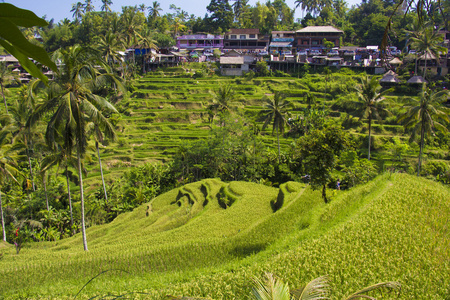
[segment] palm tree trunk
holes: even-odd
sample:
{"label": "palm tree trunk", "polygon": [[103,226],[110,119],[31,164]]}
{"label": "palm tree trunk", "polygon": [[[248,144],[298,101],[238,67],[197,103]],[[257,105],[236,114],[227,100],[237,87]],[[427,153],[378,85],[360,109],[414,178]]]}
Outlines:
{"label": "palm tree trunk", "polygon": [[278,162],[280,162],[280,142],[279,138],[278,125],[276,128],[277,137],[278,147]]}
{"label": "palm tree trunk", "polygon": [[420,149],[418,163],[418,171],[417,176],[420,176],[420,172],[422,161],[422,156],[424,144],[424,140],[425,130],[424,121],[422,121],[421,132],[420,145]]}
{"label": "palm tree trunk", "polygon": [[101,157],[99,151],[99,144],[97,140],[96,142],[96,148],[99,161],[99,163],[101,175],[102,182],[104,191],[105,199],[106,203],[108,203],[108,199],[107,194],[106,187],[105,183],[104,178],[102,167]]}
{"label": "palm tree trunk", "polygon": [[1,88],[2,92],[2,94],[3,98],[6,111],[6,113],[10,113],[8,111],[6,99],[4,92],[4,88],[2,83],[0,83]]}
{"label": "palm tree trunk", "polygon": [[29,154],[28,147],[26,144],[27,149],[26,150],[29,166],[30,176],[31,182],[32,180],[32,185],[33,191],[36,191],[35,186],[33,174],[31,160],[31,158]]}
{"label": "palm tree trunk", "polygon": [[81,165],[80,149],[78,149],[77,152],[78,173],[79,177],[80,186],[80,190],[81,210],[81,225],[84,250],[88,252],[87,238],[86,238],[85,217],[84,198],[83,183]]}
{"label": "palm tree trunk", "polygon": [[0,192],[0,211],[2,227],[3,237],[3,241],[7,242],[6,238],[6,234],[4,218],[3,210],[2,205],[1,190]]}
{"label": "palm tree trunk", "polygon": [[48,194],[46,185],[45,174],[44,175],[43,182],[45,194],[46,200],[46,206],[48,212],[49,210],[49,205]]}
{"label": "palm tree trunk", "polygon": [[370,160],[370,156],[371,144],[371,114],[369,114],[369,134],[368,139],[369,137],[368,146],[368,160]]}
{"label": "palm tree trunk", "polygon": [[[67,185],[68,193],[69,204],[70,220],[71,228],[72,228],[74,223],[73,220],[73,213],[71,197],[70,185],[68,173],[67,158],[68,157],[65,157],[66,165],[65,169]],[[74,235],[74,232],[73,233]]]}

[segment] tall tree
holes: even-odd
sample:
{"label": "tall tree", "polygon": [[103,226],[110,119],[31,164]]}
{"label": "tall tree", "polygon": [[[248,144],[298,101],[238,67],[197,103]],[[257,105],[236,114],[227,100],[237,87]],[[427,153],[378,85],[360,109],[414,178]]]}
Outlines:
{"label": "tall tree", "polygon": [[[48,98],[42,105],[38,106],[35,112],[30,119],[31,124],[51,111],[51,115],[46,130],[46,139],[49,144],[53,143],[60,132],[70,133],[70,138],[74,137],[77,157],[77,166],[80,188],[81,212],[81,225],[84,250],[88,250],[85,225],[85,212],[82,167],[82,159],[86,150],[87,141],[86,130],[87,121],[91,121],[97,124],[102,128],[107,127],[105,113],[116,112],[115,107],[105,99],[93,93],[98,84],[113,83],[120,87],[122,86],[116,76],[110,74],[108,65],[100,58],[99,54],[91,49],[76,45],[67,49],[59,50],[54,53],[53,60],[63,62],[59,75],[49,86]],[[97,66],[103,67],[107,72],[101,73]]]}
{"label": "tall tree", "polygon": [[229,4],[228,0],[211,0],[210,4],[206,8],[211,15],[209,18],[213,27],[212,30],[216,31],[220,30],[224,32],[228,31],[231,27],[233,22],[234,17],[233,15],[233,11],[230,4]]}
{"label": "tall tree", "polygon": [[261,112],[264,118],[264,123],[262,129],[263,130],[272,122],[272,126],[273,128],[272,133],[276,131],[278,147],[278,158],[280,161],[280,146],[279,133],[283,134],[285,130],[285,126],[287,125],[287,117],[292,106],[291,102],[287,101],[285,95],[279,92],[275,92],[273,99],[269,98],[265,96],[263,99],[265,101],[264,108]]}
{"label": "tall tree", "polygon": [[145,74],[146,68],[146,61],[152,54],[152,49],[154,50],[158,50],[157,42],[154,38],[154,32],[147,27],[141,32],[140,41],[139,39],[141,49],[145,49],[145,53],[146,54],[142,53],[143,59],[143,71]]}
{"label": "tall tree", "polygon": [[123,42],[117,35],[111,32],[107,32],[106,35],[101,35],[98,42],[97,47],[106,63],[108,63],[110,67],[114,67],[115,63],[119,63],[123,61],[122,56],[119,51],[124,48]]}
{"label": "tall tree", "polygon": [[381,119],[380,112],[386,113],[388,112],[382,105],[384,98],[385,94],[392,90],[387,90],[381,91],[381,87],[379,83],[377,78],[373,75],[370,79],[367,75],[361,79],[361,83],[356,88],[357,93],[358,97],[358,102],[355,103],[356,109],[356,113],[362,118],[368,118],[368,160],[370,160],[371,140],[371,135],[372,121],[374,118]]}
{"label": "tall tree", "polygon": [[175,38],[177,37],[179,32],[182,31],[183,31],[187,28],[177,16],[174,20],[172,26],[174,39]]}
{"label": "tall tree", "polygon": [[85,0],[84,8],[84,12],[86,13],[94,11],[95,9],[94,5],[92,4],[92,0]]}
{"label": "tall tree", "polygon": [[7,241],[6,235],[6,231],[4,215],[2,201],[2,188],[6,185],[11,181],[18,184],[16,177],[21,174],[16,167],[16,158],[10,150],[11,149],[10,138],[10,129],[8,126],[4,126],[0,132],[0,214],[2,229],[3,241]]}
{"label": "tall tree", "polygon": [[444,42],[443,34],[434,29],[434,26],[430,24],[430,25],[425,27],[416,35],[410,37],[411,46],[419,52],[425,60],[425,65],[423,71],[423,77],[426,78],[427,61],[432,59],[433,55],[439,64],[440,53],[446,54],[448,51],[447,47],[442,46],[443,40]]}
{"label": "tall tree", "polygon": [[443,103],[447,101],[449,94],[448,90],[433,91],[424,84],[420,95],[419,99],[413,98],[409,99],[410,103],[407,107],[407,112],[399,117],[399,121],[403,123],[406,128],[411,130],[411,134],[410,141],[414,141],[419,133],[420,135],[420,150],[419,154],[417,175],[419,176],[422,163],[422,157],[426,134],[433,134],[435,129],[445,133],[449,130],[444,126],[450,122],[450,109],[444,106]]}
{"label": "tall tree", "polygon": [[220,86],[217,92],[213,93],[213,103],[209,107],[209,109],[213,115],[213,119],[215,115],[219,114],[222,122],[222,126],[225,126],[225,120],[228,115],[232,112],[232,101],[235,100],[235,93],[231,85],[227,85],[225,86]]}
{"label": "tall tree", "polygon": [[162,11],[161,6],[160,8],[160,3],[156,2],[158,1],[153,1],[151,6],[148,7],[149,14],[153,20],[157,17],[161,16],[160,15],[160,11]]}
{"label": "tall tree", "polygon": [[72,5],[71,13],[72,11],[73,13],[73,17],[77,22],[81,20],[84,14],[85,5],[81,2],[77,2],[77,3]]}
{"label": "tall tree", "polygon": [[112,5],[112,1],[110,0],[101,0],[102,4],[101,11],[107,12],[111,12],[111,10],[110,6]]}

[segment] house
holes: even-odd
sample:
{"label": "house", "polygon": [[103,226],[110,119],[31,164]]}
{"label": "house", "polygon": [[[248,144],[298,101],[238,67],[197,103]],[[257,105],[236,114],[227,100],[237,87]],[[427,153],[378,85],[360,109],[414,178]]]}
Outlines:
{"label": "house", "polygon": [[233,49],[248,53],[252,53],[256,54],[261,51],[267,51],[268,46],[269,42],[269,36],[267,36],[260,34],[259,29],[229,29],[231,30],[224,35],[224,52],[228,51]]}
{"label": "house", "polygon": [[176,47],[180,50],[187,49],[185,50],[190,50],[203,51],[207,49],[214,49],[216,48],[222,50],[224,45],[224,38],[221,34],[216,36],[211,34],[198,34],[196,35],[184,35],[177,38],[177,42]]}
{"label": "house", "polygon": [[334,43],[334,47],[340,47],[340,38],[344,32],[332,26],[308,26],[295,32],[295,44],[297,51],[306,50],[306,49],[311,50],[315,49],[318,50],[322,50],[326,48],[323,44],[323,40],[326,39],[326,40]]}
{"label": "house", "polygon": [[220,61],[221,75],[228,76],[241,76],[245,73],[243,72],[249,70],[249,65],[244,63],[244,57],[240,56],[231,56],[227,57],[223,56],[221,58],[220,56]]}
{"label": "house", "polygon": [[272,31],[271,41],[269,45],[269,50],[271,54],[276,55],[292,55],[292,50],[294,46],[295,35],[295,31]]}

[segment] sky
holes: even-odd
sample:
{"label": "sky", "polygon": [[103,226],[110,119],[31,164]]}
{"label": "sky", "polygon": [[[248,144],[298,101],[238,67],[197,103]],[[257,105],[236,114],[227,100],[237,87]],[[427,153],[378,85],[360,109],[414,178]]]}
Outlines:
{"label": "sky", "polygon": [[[20,8],[27,9],[33,11],[37,16],[41,17],[46,16],[47,21],[53,18],[56,23],[65,18],[72,20],[72,14],[70,11],[73,4],[79,1],[84,3],[84,0],[6,0],[1,2],[10,3]],[[173,12],[169,8],[171,4],[173,4],[189,13],[203,18],[207,12],[206,8],[209,4],[211,0],[158,0],[162,9],[163,9],[162,14]],[[154,0],[112,0],[113,3],[111,7],[112,11],[121,12],[121,6],[131,6],[143,4],[150,7]],[[96,10],[100,10],[102,4],[100,0],[92,0]],[[349,6],[360,4],[361,0],[346,0]],[[292,8],[295,8],[294,0],[285,0],[286,4]],[[295,19],[302,17],[301,11],[297,8],[295,16]],[[254,6],[258,0],[249,0],[250,5]],[[261,3],[265,3],[267,0],[260,0]],[[230,0],[230,4],[232,4],[233,0]]]}

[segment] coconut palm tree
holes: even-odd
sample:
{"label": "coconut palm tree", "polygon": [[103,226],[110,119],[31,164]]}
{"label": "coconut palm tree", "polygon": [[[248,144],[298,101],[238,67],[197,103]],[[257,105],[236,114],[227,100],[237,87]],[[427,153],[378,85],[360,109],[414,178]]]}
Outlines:
{"label": "coconut palm tree", "polygon": [[110,0],[101,0],[102,4],[101,11],[110,12],[111,12],[111,10],[110,6],[112,5],[112,1]]}
{"label": "coconut palm tree", "polygon": [[[122,84],[115,75],[110,74],[108,65],[102,60],[97,51],[77,45],[65,49],[61,49],[55,52],[53,56],[54,61],[62,61],[62,67],[57,77],[49,85],[48,99],[42,105],[38,106],[28,122],[32,124],[45,115],[51,112],[46,131],[46,140],[49,145],[57,141],[60,134],[64,133],[64,142],[70,143],[70,139],[74,139],[77,159],[77,168],[80,186],[81,214],[81,225],[84,250],[88,251],[85,226],[84,195],[82,169],[82,159],[86,150],[87,143],[86,126],[88,121],[98,124],[101,128],[105,128],[107,121],[104,113],[117,112],[113,105],[103,98],[93,93],[97,86],[112,82],[123,91]],[[98,70],[99,65],[107,72],[102,73]]]}
{"label": "coconut palm tree", "polygon": [[14,153],[10,151],[11,147],[11,130],[9,126],[5,126],[0,132],[0,214],[2,229],[3,241],[7,242],[6,236],[6,232],[4,215],[2,201],[2,188],[9,182],[14,182],[18,184],[17,176],[21,175],[16,167],[16,163],[17,159],[14,154]]}
{"label": "coconut palm tree", "polygon": [[0,83],[1,91],[4,102],[6,113],[8,113],[8,108],[5,95],[5,86],[9,84],[14,81],[18,81],[18,77],[15,73],[11,71],[11,68],[7,67],[6,63],[4,62],[0,62]]}
{"label": "coconut palm tree", "polygon": [[209,106],[209,110],[212,114],[212,121],[215,115],[219,114],[222,121],[222,126],[225,126],[225,117],[232,112],[231,102],[235,99],[235,93],[231,85],[224,86],[220,86],[217,92],[213,93],[213,103]]}
{"label": "coconut palm tree", "polygon": [[77,22],[83,17],[85,5],[83,3],[79,2],[75,3],[77,4],[72,4],[72,7],[71,12],[73,12],[73,17],[76,21]]}
{"label": "coconut palm tree", "polygon": [[112,68],[116,62],[122,62],[123,58],[119,51],[119,50],[123,49],[124,46],[121,39],[118,38],[117,35],[111,32],[107,32],[106,35],[101,35],[97,45],[97,49],[99,50],[101,55],[106,62]]}
{"label": "coconut palm tree", "polygon": [[176,17],[173,22],[172,26],[173,32],[173,36],[175,39],[180,31],[182,32],[186,29],[186,27],[182,22],[180,19],[181,18]]}
{"label": "coconut palm tree", "polygon": [[380,112],[385,114],[390,113],[380,104],[385,100],[384,95],[392,90],[387,90],[381,91],[381,87],[377,78],[373,75],[370,79],[366,74],[361,80],[361,84],[356,87],[358,98],[358,102],[354,103],[356,109],[355,113],[360,116],[360,118],[368,118],[368,160],[370,160],[371,139],[372,121],[375,118],[379,120],[381,119]]}
{"label": "coconut palm tree", "polygon": [[407,107],[408,111],[399,117],[399,122],[403,123],[406,129],[411,129],[411,134],[410,141],[414,141],[420,132],[420,150],[419,154],[417,175],[419,176],[422,162],[422,157],[426,134],[434,134],[434,130],[436,129],[442,132],[446,132],[449,130],[444,126],[450,122],[450,109],[449,109],[441,104],[447,100],[449,93],[447,90],[433,91],[424,84],[420,95],[419,99],[413,98],[409,99],[410,103]]}
{"label": "coconut palm tree", "polygon": [[424,57],[425,61],[425,65],[423,71],[423,76],[426,80],[427,60],[434,56],[439,64],[440,53],[446,54],[448,50],[446,47],[442,46],[444,39],[443,35],[436,30],[435,30],[433,24],[428,24],[430,25],[426,26],[419,32],[415,35],[411,36],[410,39],[411,46]]}
{"label": "coconut palm tree", "polygon": [[266,108],[260,112],[263,114],[264,122],[262,129],[263,130],[272,122],[273,129],[272,133],[276,131],[278,146],[278,158],[280,161],[280,146],[279,133],[283,134],[287,124],[287,120],[288,110],[293,107],[289,101],[285,100],[286,96],[279,92],[275,92],[273,99],[264,96],[263,99],[265,101],[264,108]]}
{"label": "coconut palm tree", "polygon": [[84,11],[85,13],[94,11],[95,9],[94,5],[92,4],[92,0],[85,0],[84,9]]}
{"label": "coconut palm tree", "polygon": [[144,51],[142,51],[143,60],[143,72],[145,73],[146,70],[145,65],[146,59],[151,56],[151,51],[152,49],[157,50],[159,49],[157,45],[157,41],[153,39],[153,35],[154,33],[151,29],[146,27],[141,33],[139,41],[141,49],[145,49],[145,54],[143,53]]}
{"label": "coconut palm tree", "polygon": [[160,8],[160,3],[159,3],[156,1],[154,1],[151,6],[148,7],[149,14],[153,20],[157,17],[160,16],[160,11],[162,11],[161,6]]}

